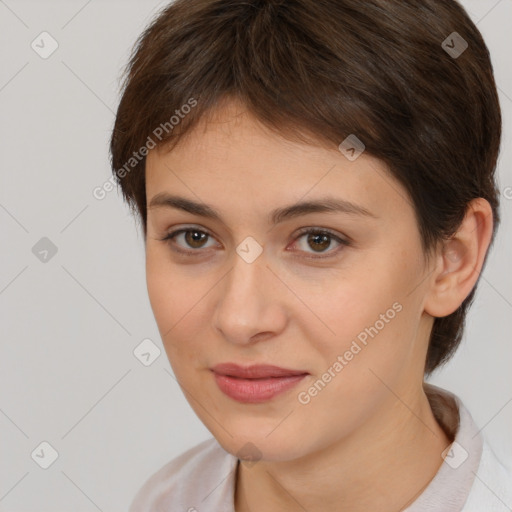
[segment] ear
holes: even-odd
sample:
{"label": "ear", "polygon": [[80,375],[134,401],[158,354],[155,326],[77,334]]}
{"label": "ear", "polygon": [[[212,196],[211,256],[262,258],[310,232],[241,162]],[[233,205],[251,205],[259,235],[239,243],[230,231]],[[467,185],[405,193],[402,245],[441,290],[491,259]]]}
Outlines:
{"label": "ear", "polygon": [[442,242],[436,258],[436,266],[430,280],[431,285],[426,297],[424,305],[425,312],[434,317],[443,317],[455,312],[474,287],[479,277],[492,236],[493,226],[493,220],[492,209],[488,201],[482,198],[476,198],[469,203],[464,219],[456,233],[447,241]]}

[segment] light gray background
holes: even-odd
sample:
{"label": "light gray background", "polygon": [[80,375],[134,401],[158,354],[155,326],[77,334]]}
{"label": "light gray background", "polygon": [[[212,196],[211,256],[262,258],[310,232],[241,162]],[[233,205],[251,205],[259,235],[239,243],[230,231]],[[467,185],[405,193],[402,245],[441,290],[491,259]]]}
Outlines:
{"label": "light gray background", "polygon": [[[47,1],[0,0],[0,119],[1,169],[0,208],[2,259],[0,278],[1,336],[0,371],[0,512],[126,511],[135,492],[150,474],[184,450],[211,436],[192,411],[176,383],[162,347],[147,296],[144,271],[143,240],[116,190],[99,202],[91,192],[109,178],[108,141],[119,96],[119,77],[133,43],[157,10],[168,2],[99,0]],[[512,325],[511,221],[512,211],[511,131],[512,109],[511,36],[512,0],[467,0],[463,2],[486,39],[492,56],[504,114],[504,138],[499,167],[503,222],[468,322],[466,339],[453,360],[431,381],[459,394],[496,451],[512,458],[512,346],[510,332]],[[48,31],[60,46],[48,59],[42,59],[30,46],[41,31]],[[30,455],[45,440],[56,449],[60,457],[47,469],[40,468]],[[144,366],[132,352],[147,337],[163,351],[150,366]],[[36,258],[31,248],[43,237],[49,238],[59,251],[45,263]]]}

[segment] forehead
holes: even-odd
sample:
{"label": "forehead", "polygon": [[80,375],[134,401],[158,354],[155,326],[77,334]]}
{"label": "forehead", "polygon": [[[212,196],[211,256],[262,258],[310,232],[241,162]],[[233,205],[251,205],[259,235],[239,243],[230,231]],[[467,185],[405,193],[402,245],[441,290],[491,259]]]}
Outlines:
{"label": "forehead", "polygon": [[389,211],[410,208],[410,202],[406,192],[389,172],[383,162],[363,152],[357,159],[351,160],[337,147],[329,147],[327,143],[308,143],[289,139],[269,129],[252,116],[243,105],[233,102],[225,105],[200,122],[170,150],[160,147],[149,151],[146,163],[146,189],[148,205],[156,195],[166,191],[174,193],[178,191],[192,200],[203,200],[208,203],[218,203],[220,209],[230,204],[244,206],[265,205],[268,212],[271,206],[293,203],[300,198],[307,199],[327,195],[356,203],[371,211],[385,210]]}

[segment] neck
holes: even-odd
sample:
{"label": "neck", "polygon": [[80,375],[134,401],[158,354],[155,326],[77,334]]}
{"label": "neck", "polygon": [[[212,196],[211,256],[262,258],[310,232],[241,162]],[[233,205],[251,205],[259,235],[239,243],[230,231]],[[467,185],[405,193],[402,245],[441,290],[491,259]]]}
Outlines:
{"label": "neck", "polygon": [[443,461],[440,453],[452,442],[435,419],[427,397],[422,389],[415,395],[399,399],[394,395],[360,428],[349,436],[338,440],[326,449],[295,460],[274,462],[261,461],[249,468],[242,463],[238,465],[236,482],[235,505],[236,512],[284,512],[302,510],[316,510],[320,501],[324,512],[344,510],[361,512],[373,509],[383,512],[401,510],[412,503],[423,492],[437,472]]}

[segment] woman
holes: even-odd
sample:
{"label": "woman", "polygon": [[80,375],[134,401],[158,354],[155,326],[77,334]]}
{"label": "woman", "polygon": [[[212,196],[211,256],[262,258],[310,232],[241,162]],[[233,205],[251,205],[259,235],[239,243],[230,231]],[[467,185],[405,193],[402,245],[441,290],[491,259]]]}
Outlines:
{"label": "woman", "polygon": [[145,239],[148,294],[169,361],[190,405],[213,436],[156,471],[137,494],[130,511],[367,511],[502,511],[512,508],[512,469],[493,453],[458,396],[423,381],[452,356],[461,341],[465,317],[499,223],[495,170],[501,135],[501,116],[491,63],[483,38],[460,5],[452,0],[293,0],[179,0],[165,8],[141,36],[131,58],[111,140],[112,168],[124,195],[141,222]]}

